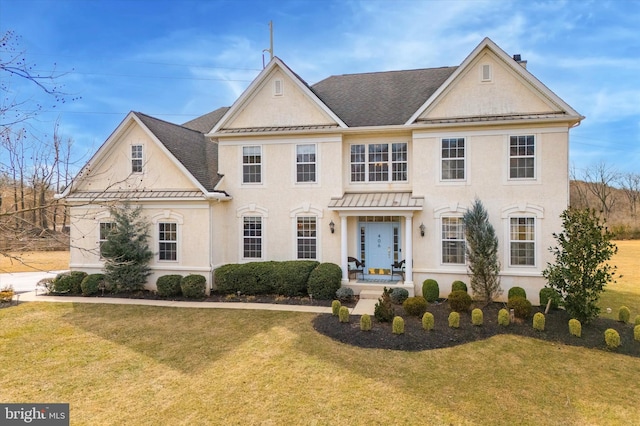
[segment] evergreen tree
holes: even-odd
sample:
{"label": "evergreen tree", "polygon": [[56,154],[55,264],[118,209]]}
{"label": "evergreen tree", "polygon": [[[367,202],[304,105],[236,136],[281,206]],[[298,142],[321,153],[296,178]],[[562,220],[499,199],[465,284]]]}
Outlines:
{"label": "evergreen tree", "polygon": [[561,215],[564,231],[559,234],[553,234],[559,245],[549,249],[555,255],[555,264],[549,264],[542,274],[548,281],[549,286],[559,292],[563,299],[565,308],[570,315],[584,324],[589,322],[597,317],[599,313],[598,300],[606,284],[613,280],[615,268],[607,263],[617,251],[617,247],[611,240],[613,236],[600,220],[593,210],[587,209],[567,209]]}
{"label": "evergreen tree", "polygon": [[133,291],[143,289],[147,278],[151,272],[148,265],[153,257],[153,253],[149,248],[147,241],[149,237],[149,224],[142,216],[142,210],[141,206],[133,208],[127,204],[109,209],[114,220],[114,225],[102,246],[101,251],[105,261],[104,273],[105,278],[116,292],[123,291]]}
{"label": "evergreen tree", "polygon": [[470,286],[475,296],[488,303],[502,293],[499,276],[500,266],[498,259],[498,240],[493,227],[488,220],[488,214],[481,201],[476,199],[471,208],[463,215],[463,223],[465,228],[466,250],[470,280]]}

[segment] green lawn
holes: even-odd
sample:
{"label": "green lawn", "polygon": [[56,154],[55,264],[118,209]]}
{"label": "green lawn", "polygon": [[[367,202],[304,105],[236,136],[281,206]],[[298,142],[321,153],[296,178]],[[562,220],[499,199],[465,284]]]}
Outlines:
{"label": "green lawn", "polygon": [[[17,307],[0,309],[0,396],[2,402],[70,402],[71,424],[163,425],[254,424],[274,425],[307,424],[424,424],[533,425],[636,424],[640,414],[637,396],[640,392],[640,358],[505,335],[483,341],[447,349],[411,353],[353,348],[315,333],[311,325],[312,314],[278,312],[45,303],[24,303]],[[635,284],[639,278],[621,270],[626,277],[616,286],[611,286],[603,299],[603,305],[624,302],[638,314],[640,292]],[[628,252],[621,249],[620,258]]]}

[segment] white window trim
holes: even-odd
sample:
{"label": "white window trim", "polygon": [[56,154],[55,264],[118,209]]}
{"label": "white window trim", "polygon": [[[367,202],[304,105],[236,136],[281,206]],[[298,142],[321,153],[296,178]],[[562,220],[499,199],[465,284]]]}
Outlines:
{"label": "white window trim", "polygon": [[[319,145],[316,143],[298,143],[294,145],[293,152],[293,162],[294,166],[293,175],[293,181],[296,186],[314,186],[319,185],[319,172],[320,168],[319,161]],[[315,163],[315,181],[301,182],[298,181],[297,170],[298,163],[297,158],[297,150],[299,146],[306,146],[304,145],[314,146],[315,160],[314,165]],[[303,164],[313,164],[311,163],[300,163]]]}
{"label": "white window trim", "polygon": [[[268,209],[257,205],[252,203],[236,209],[236,216],[238,220],[239,237],[238,258],[242,262],[264,261],[267,257],[267,219],[269,215]],[[244,256],[244,217],[261,217],[262,234],[261,237],[261,252],[262,256],[259,258],[248,258]]]}
{"label": "white window trim", "polygon": [[[505,145],[506,147],[506,178],[507,182],[516,184],[531,183],[540,183],[540,153],[539,149],[540,143],[540,134],[529,132],[523,132],[521,133],[513,133],[506,135]],[[510,150],[511,146],[510,143],[511,137],[523,136],[534,136],[534,153],[533,157],[534,161],[534,177],[516,178],[511,177],[511,168],[510,164],[512,156],[511,157]]]}
{"label": "white window trim", "polygon": [[[240,172],[240,184],[243,186],[249,186],[253,187],[260,186],[265,186],[265,165],[264,146],[260,144],[247,144],[241,146],[239,151],[240,157],[239,161],[241,165]],[[244,148],[248,148],[250,147],[258,147],[260,150],[260,156],[261,160],[259,164],[260,164],[260,182],[245,182],[244,179]]]}
{"label": "white window trim", "polygon": [[[468,163],[469,163],[468,158],[469,157],[468,150],[468,137],[464,136],[443,136],[439,138],[439,153],[438,174],[439,183],[448,184],[463,184],[467,183],[468,179],[469,170]],[[464,179],[443,179],[443,161],[448,160],[442,157],[442,141],[446,139],[464,139],[464,157],[462,158],[464,161]]]}
{"label": "white window trim", "polygon": [[434,228],[438,234],[437,233],[437,238],[433,238],[434,242],[437,246],[434,252],[439,254],[439,262],[440,267],[458,271],[466,271],[466,237],[465,240],[465,263],[460,264],[448,263],[443,263],[442,240],[442,217],[457,217],[462,218],[467,209],[463,206],[456,202],[449,205],[444,205],[435,209],[434,210],[434,216],[435,224]]}
{"label": "white window trim", "polygon": [[[544,208],[538,205],[526,203],[508,206],[502,210],[501,218],[504,220],[504,260],[503,264],[507,266],[503,269],[520,270],[531,270],[539,268],[541,257],[541,241],[542,236],[541,231],[541,220],[544,219]],[[534,218],[534,265],[511,265],[511,218]]]}
{"label": "white window trim", "polygon": [[[293,251],[292,258],[299,260],[312,260],[321,261],[322,255],[321,244],[323,232],[322,232],[325,226],[323,219],[324,214],[322,209],[314,206],[309,203],[303,203],[302,205],[289,211],[289,215],[292,220],[292,233],[293,237],[292,244]],[[297,240],[298,240],[297,233],[297,221],[298,217],[316,217],[316,259],[298,259]],[[325,225],[328,229],[328,224]]]}
{"label": "white window trim", "polygon": [[[442,215],[439,219],[439,232],[440,258],[440,264],[443,266],[466,266],[466,239],[464,231],[462,241],[464,242],[463,263],[444,262],[444,258],[443,243],[445,241],[443,235],[443,223],[445,218],[456,218],[462,220],[463,215],[458,213],[454,213],[450,214],[446,214]],[[459,241],[457,240],[447,240],[450,241]]]}
{"label": "white window trim", "polygon": [[[359,143],[354,142],[349,144],[348,158],[349,170],[348,168],[349,183],[353,185],[365,184],[369,185],[382,184],[408,184],[410,180],[410,145],[409,141],[403,140],[387,140],[379,142],[371,141]],[[369,167],[369,145],[388,145],[388,161],[387,159],[388,168],[387,172],[388,176],[387,180],[375,181],[368,180],[370,172]],[[394,163],[393,158],[393,144],[406,144],[407,159],[406,162],[407,166],[406,175],[406,180],[393,180],[393,167]],[[351,160],[351,146],[364,145],[365,149],[364,153],[365,157],[364,163],[356,163],[359,164],[364,164],[365,168],[364,174],[366,178],[362,181],[354,181],[352,178],[352,172],[351,167],[353,163]]]}
{"label": "white window trim", "polygon": [[[480,80],[481,83],[492,83],[493,81],[493,69],[492,64],[488,63],[481,63],[479,68]],[[488,78],[485,77],[485,69],[489,70],[488,71]]]}
{"label": "white window trim", "polygon": [[[183,245],[182,240],[184,217],[179,213],[169,210],[163,210],[163,211],[152,216],[151,221],[153,225],[154,233],[152,240],[154,245],[152,246],[158,249],[154,256],[156,262],[162,264],[173,264],[180,263],[182,258],[181,253]],[[176,260],[160,260],[159,249],[160,242],[159,235],[159,223],[176,223]]]}
{"label": "white window trim", "polygon": [[274,97],[280,97],[284,96],[284,83],[283,79],[279,78],[277,78],[273,80],[273,84],[272,89],[273,87],[273,91],[272,93]]}
{"label": "white window trim", "polygon": [[[145,151],[146,151],[144,143],[132,143],[129,147],[129,167],[130,173],[135,175],[144,174],[145,170]],[[133,147],[140,146],[141,148],[141,158],[133,158]],[[141,160],[141,171],[137,172],[133,170],[133,160]]]}

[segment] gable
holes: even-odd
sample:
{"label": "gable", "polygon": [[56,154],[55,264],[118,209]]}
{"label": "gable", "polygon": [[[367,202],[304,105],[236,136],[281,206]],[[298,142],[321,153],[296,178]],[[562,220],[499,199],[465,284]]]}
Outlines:
{"label": "gable", "polygon": [[[199,190],[192,180],[187,177],[154,139],[152,135],[135,120],[126,120],[124,128],[114,133],[93,158],[89,161],[76,180],[73,190],[81,192],[88,191],[138,191],[161,190]],[[134,145],[142,146],[142,173],[132,173],[131,158],[131,152]]]}
{"label": "gable", "polygon": [[224,127],[228,129],[238,128],[269,127],[314,126],[335,125],[338,124],[327,114],[305,93],[280,69],[274,68],[273,72],[267,75],[239,112]]}
{"label": "gable", "polygon": [[[480,53],[432,104],[419,118],[419,120],[468,117],[565,113],[563,109],[541,93],[537,88],[517,73],[499,57],[486,47]],[[521,66],[513,61],[517,67]]]}

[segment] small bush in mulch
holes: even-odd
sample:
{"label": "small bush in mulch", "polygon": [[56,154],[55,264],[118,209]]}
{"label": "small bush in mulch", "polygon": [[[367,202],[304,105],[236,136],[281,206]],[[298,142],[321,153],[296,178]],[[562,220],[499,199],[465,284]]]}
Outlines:
{"label": "small bush in mulch", "polygon": [[[554,310],[545,315],[545,324],[544,331],[535,330],[531,321],[515,321],[507,327],[498,325],[498,311],[505,307],[503,303],[490,303],[482,308],[484,319],[482,327],[473,326],[470,312],[460,312],[460,327],[456,329],[448,327],[448,318],[450,311],[446,303],[429,304],[427,325],[435,324],[430,332],[423,328],[423,320],[419,317],[404,317],[405,327],[404,333],[400,335],[392,334],[392,324],[372,321],[371,331],[364,332],[360,331],[360,320],[353,321],[349,324],[339,324],[331,314],[320,314],[313,319],[313,326],[318,332],[338,341],[360,347],[412,351],[418,351],[451,347],[503,334],[518,335],[567,345],[608,350],[603,336],[606,330],[610,328],[617,331],[620,336],[620,345],[609,351],[640,358],[640,342],[634,340],[634,325],[621,323],[612,319],[597,318],[587,325],[582,327],[580,339],[571,335],[567,326],[571,317],[563,310]],[[544,307],[533,307],[534,313],[545,311]]]}

